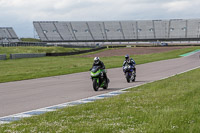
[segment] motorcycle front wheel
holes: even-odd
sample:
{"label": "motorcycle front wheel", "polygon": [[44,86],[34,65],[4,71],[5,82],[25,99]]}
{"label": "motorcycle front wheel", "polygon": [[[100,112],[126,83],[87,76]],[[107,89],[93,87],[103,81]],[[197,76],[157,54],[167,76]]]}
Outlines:
{"label": "motorcycle front wheel", "polygon": [[97,79],[93,79],[93,87],[94,91],[98,91],[99,87],[99,83],[97,83]]}
{"label": "motorcycle front wheel", "polygon": [[129,84],[130,81],[130,77],[128,72],[126,72],[126,79]]}

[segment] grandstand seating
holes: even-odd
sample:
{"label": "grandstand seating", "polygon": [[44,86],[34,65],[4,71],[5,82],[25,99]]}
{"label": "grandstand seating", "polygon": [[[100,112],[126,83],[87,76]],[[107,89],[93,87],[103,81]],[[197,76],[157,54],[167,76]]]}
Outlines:
{"label": "grandstand seating", "polygon": [[8,27],[0,27],[0,43],[16,42],[19,42],[19,40],[14,30],[12,29],[14,28]]}
{"label": "grandstand seating", "polygon": [[186,23],[188,21],[184,20],[170,20],[169,23],[170,27],[169,28],[169,38],[186,38],[187,27],[185,26],[187,26]]}
{"label": "grandstand seating", "polygon": [[61,21],[62,22],[56,21],[37,21],[33,22],[35,28],[41,40],[47,42],[83,42],[81,41],[90,42],[123,41],[146,41],[153,40],[151,41],[164,40],[180,40],[178,39],[198,40],[200,36],[200,19],[173,19],[169,20],[150,20],[116,21],[73,21],[69,22]]}
{"label": "grandstand seating", "polygon": [[108,40],[123,40],[124,39],[123,32],[122,28],[119,22],[117,21],[109,21],[107,22],[103,22],[103,23],[105,27],[105,31],[107,39]]}
{"label": "grandstand seating", "polygon": [[92,36],[91,35],[90,30],[87,23],[85,22],[73,22],[72,24],[71,22],[72,29],[76,39],[79,40],[93,40]]}
{"label": "grandstand seating", "polygon": [[147,21],[139,21],[138,20],[137,25],[138,39],[150,39],[155,38],[154,33],[153,21],[151,19],[150,21],[146,20]]}
{"label": "grandstand seating", "polygon": [[125,40],[136,39],[137,38],[137,34],[136,29],[137,29],[136,26],[136,21],[121,21],[121,23],[122,27]]}
{"label": "grandstand seating", "polygon": [[87,23],[93,38],[93,40],[102,40],[102,41],[107,39],[105,32],[105,30],[103,26],[103,23],[101,22],[85,22]]}
{"label": "grandstand seating", "polygon": [[196,19],[188,21],[187,22],[187,38],[192,38],[192,37],[196,38],[200,38],[200,19]]}
{"label": "grandstand seating", "polygon": [[155,38],[158,39],[165,38],[169,38],[169,21],[163,20],[153,20],[153,22],[155,33]]}

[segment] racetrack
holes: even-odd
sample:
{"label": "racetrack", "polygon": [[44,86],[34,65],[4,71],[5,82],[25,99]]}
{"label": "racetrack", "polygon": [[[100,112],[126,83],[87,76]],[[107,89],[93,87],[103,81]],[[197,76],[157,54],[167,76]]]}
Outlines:
{"label": "racetrack", "polygon": [[127,83],[124,76],[122,72],[122,68],[108,69],[108,77],[110,78],[111,82],[108,90],[101,90],[97,92],[93,91],[92,84],[89,72],[85,72],[74,74],[59,76],[44,78],[29,80],[6,83],[0,83],[0,117],[14,114],[31,110],[63,103],[80,99],[97,95],[111,91],[117,90],[150,82],[182,72],[200,66],[199,52],[195,54],[187,57],[186,57],[150,63],[139,65],[137,65],[137,73],[136,82],[131,83]]}

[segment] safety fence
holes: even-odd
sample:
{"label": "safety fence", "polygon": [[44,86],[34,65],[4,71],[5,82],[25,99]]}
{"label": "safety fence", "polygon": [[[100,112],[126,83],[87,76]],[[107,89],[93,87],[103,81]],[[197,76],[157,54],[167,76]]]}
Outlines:
{"label": "safety fence", "polygon": [[12,47],[25,46],[47,46],[47,43],[41,42],[10,42],[8,43],[0,43],[0,46],[3,47]]}
{"label": "safety fence", "polygon": [[27,58],[32,58],[41,57],[45,57],[46,55],[46,53],[38,53],[40,54],[36,53],[38,54],[10,54],[10,59],[14,59]]}
{"label": "safety fence", "polygon": [[6,55],[4,54],[0,54],[0,60],[6,60]]}

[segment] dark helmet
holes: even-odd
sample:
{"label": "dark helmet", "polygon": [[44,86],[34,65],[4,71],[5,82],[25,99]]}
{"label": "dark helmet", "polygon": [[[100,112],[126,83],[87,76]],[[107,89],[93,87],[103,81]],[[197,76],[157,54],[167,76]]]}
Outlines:
{"label": "dark helmet", "polygon": [[127,55],[129,54],[125,55],[125,60],[129,60],[129,55]]}
{"label": "dark helmet", "polygon": [[94,64],[98,64],[100,60],[100,58],[99,57],[95,57],[94,60]]}

